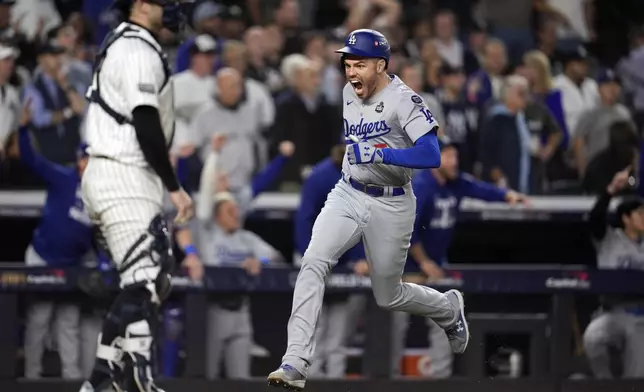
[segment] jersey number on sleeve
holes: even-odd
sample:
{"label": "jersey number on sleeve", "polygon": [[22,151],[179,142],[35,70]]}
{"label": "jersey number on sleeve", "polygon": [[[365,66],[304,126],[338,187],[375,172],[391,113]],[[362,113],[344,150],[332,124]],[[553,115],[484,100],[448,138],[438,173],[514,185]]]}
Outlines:
{"label": "jersey number on sleeve", "polygon": [[435,122],[435,120],[433,116],[430,111],[426,108],[421,108],[420,110],[423,115],[424,115],[427,122],[430,123],[430,124]]}

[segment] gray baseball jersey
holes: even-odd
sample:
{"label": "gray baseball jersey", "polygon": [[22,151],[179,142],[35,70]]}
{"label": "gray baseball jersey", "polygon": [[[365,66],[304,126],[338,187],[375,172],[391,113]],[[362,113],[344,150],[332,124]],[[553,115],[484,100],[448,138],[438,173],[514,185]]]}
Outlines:
{"label": "gray baseball jersey", "polygon": [[[442,327],[448,326],[457,314],[445,295],[428,287],[400,282],[407,256],[415,217],[415,199],[410,182],[412,169],[382,164],[370,164],[350,165],[345,154],[342,171],[361,183],[403,188],[403,195],[374,197],[350,186],[345,180],[340,180],[328,196],[325,204],[314,225],[311,240],[302,260],[302,266],[294,289],[293,308],[288,327],[288,347],[282,361],[306,375],[314,355],[316,344],[314,335],[323,301],[326,275],[337,262],[338,258],[362,239],[369,267],[373,293],[377,303],[385,308],[424,316],[432,319]],[[393,75],[391,81],[382,91],[365,101],[360,100],[348,83],[343,92],[344,120],[345,137],[354,136],[379,148],[403,149],[412,147],[419,138],[438,126],[422,98]]]}
{"label": "gray baseball jersey", "polygon": [[[417,94],[406,85],[396,76],[392,76],[392,82],[376,95],[364,101],[358,98],[351,85],[347,83],[343,91],[344,119],[344,127],[345,139],[352,135],[363,141],[367,141],[378,147],[388,147],[397,149],[408,148],[414,145],[416,140],[438,125],[422,97]],[[412,169],[383,164],[361,165],[350,165],[345,154],[343,165],[343,172],[362,183],[369,184],[400,186],[410,182],[412,174]]]}
{"label": "gray baseball jersey", "polygon": [[199,247],[204,264],[212,266],[240,266],[242,262],[248,258],[267,259],[274,260],[278,258],[279,252],[254,233],[241,229],[231,233],[227,233],[220,229],[215,225],[202,225],[199,235]]}

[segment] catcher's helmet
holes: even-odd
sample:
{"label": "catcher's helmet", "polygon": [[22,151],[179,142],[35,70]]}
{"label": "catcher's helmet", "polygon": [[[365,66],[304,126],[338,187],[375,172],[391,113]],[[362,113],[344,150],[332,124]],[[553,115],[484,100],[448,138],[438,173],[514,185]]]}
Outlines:
{"label": "catcher's helmet", "polygon": [[[174,31],[179,29],[184,21],[187,10],[194,2],[194,0],[143,0],[143,1],[164,7],[163,23],[166,28]],[[123,20],[127,19],[131,7],[135,0],[114,0],[111,7],[111,10],[116,11],[120,14],[117,19]]]}
{"label": "catcher's helmet", "polygon": [[389,43],[384,35],[377,31],[369,29],[361,29],[351,32],[345,41],[345,46],[335,52],[345,55],[351,55],[368,58],[379,58],[384,59],[388,64],[391,52]]}

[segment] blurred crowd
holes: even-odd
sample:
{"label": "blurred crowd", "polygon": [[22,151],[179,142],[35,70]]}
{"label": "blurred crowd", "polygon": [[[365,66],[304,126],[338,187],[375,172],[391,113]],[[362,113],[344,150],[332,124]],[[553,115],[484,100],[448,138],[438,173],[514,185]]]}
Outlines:
{"label": "blurred crowd", "polygon": [[[195,194],[199,227],[176,227],[176,240],[192,279],[203,277],[203,265],[239,265],[255,276],[266,265],[278,266],[291,259],[242,226],[253,198],[263,191],[301,192],[305,201],[321,200],[297,220],[311,226],[298,226],[295,240],[300,257],[308,244],[312,223],[331,187],[339,180],[338,164],[343,155],[344,133],[342,90],[345,83],[343,67],[335,50],[342,46],[348,32],[360,28],[374,28],[386,35],[393,49],[389,69],[423,97],[441,126],[444,142],[442,169],[417,181],[427,206],[426,217],[433,236],[409,251],[419,272],[440,279],[462,196],[514,203],[526,201],[524,194],[605,194],[607,200],[639,175],[641,133],[644,121],[644,16],[636,11],[606,23],[607,13],[600,12],[609,2],[597,0],[267,0],[228,1],[198,0],[189,12],[187,29],[177,34],[164,30],[158,38],[172,56],[177,129],[170,153],[183,187]],[[74,167],[83,161],[85,93],[92,82],[92,61],[107,31],[120,17],[108,8],[110,0],[0,0],[0,189],[40,189],[48,183],[48,177],[25,165],[25,151],[32,163],[36,154],[57,167]],[[252,336],[247,297],[229,298],[214,302],[207,316],[215,332],[208,339],[208,378],[219,378],[221,361],[225,361],[227,377],[248,378]],[[27,323],[28,378],[39,377],[43,343],[53,311],[34,311]],[[326,372],[341,375],[345,368],[334,366],[332,347],[340,349],[353,326],[337,322],[342,332],[326,332]],[[620,212],[623,230],[633,242],[644,233],[641,202]],[[342,301],[343,310],[330,303],[325,308],[326,329],[334,329],[334,320],[355,319],[365,305]],[[348,261],[357,275],[369,274],[359,248]],[[63,377],[79,378],[78,358],[63,363]],[[30,107],[30,133],[18,132],[21,109]],[[78,325],[79,311],[70,309],[56,316]],[[96,321],[87,334],[88,358],[94,357],[91,342],[98,332]],[[596,209],[596,226],[606,228],[604,204]],[[60,323],[59,346],[72,325]],[[464,185],[455,197],[448,188],[450,181]],[[624,236],[604,232],[596,233],[596,240]],[[597,344],[604,329],[599,327],[588,343]],[[451,375],[451,354],[447,353],[445,377]],[[625,0],[619,4],[624,13],[632,4]],[[307,231],[309,238],[296,238]]]}
{"label": "blurred crowd", "polygon": [[[225,164],[222,170],[232,188],[239,188],[278,154],[281,142],[290,141],[296,148],[272,189],[297,191],[314,165],[328,155],[333,146],[344,143],[340,92],[345,82],[342,68],[335,50],[341,46],[347,32],[359,28],[375,28],[386,34],[393,49],[389,70],[423,95],[441,125],[442,133],[458,146],[462,170],[484,180],[532,194],[595,194],[605,187],[616,172],[629,166],[638,174],[640,129],[644,123],[643,76],[644,30],[636,24],[637,12],[629,22],[629,48],[618,61],[601,52],[602,29],[595,9],[602,6],[602,0],[441,1],[357,0],[329,1],[218,1],[198,0],[188,16],[188,29],[178,35],[164,30],[159,37],[173,57],[178,131],[171,150],[185,187],[195,192],[199,186],[199,174],[215,133],[229,136],[222,152]],[[35,116],[31,132],[43,156],[62,165],[75,163],[75,149],[83,138],[84,93],[91,82],[91,62],[106,32],[120,17],[108,9],[109,1],[48,1],[6,0],[0,1],[0,57],[2,169],[0,184],[3,188],[33,188],[42,184],[20,165],[15,136],[19,108],[28,101]]]}

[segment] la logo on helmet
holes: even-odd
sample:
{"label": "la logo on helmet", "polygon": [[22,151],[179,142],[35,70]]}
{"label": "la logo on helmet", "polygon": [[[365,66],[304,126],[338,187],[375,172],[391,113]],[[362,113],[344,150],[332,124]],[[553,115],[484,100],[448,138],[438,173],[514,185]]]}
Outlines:
{"label": "la logo on helmet", "polygon": [[355,35],[351,35],[349,38],[348,43],[350,45],[355,45],[357,41]]}

